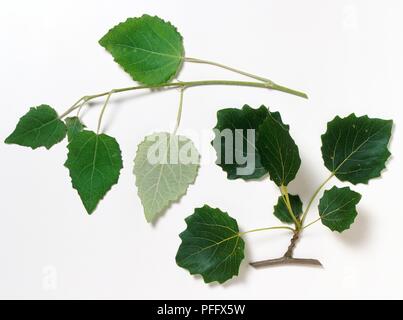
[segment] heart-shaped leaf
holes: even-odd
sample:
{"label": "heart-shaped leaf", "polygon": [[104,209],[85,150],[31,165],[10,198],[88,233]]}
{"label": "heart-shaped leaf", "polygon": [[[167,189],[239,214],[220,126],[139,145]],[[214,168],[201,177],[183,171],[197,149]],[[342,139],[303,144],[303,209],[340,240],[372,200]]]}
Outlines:
{"label": "heart-shaped leaf", "polygon": [[334,186],[333,188],[325,192],[319,203],[319,214],[323,224],[333,231],[343,232],[345,230],[350,228],[350,226],[354,221],[357,215],[356,206],[361,199],[361,195],[347,187],[341,188]]}
{"label": "heart-shaped leaf", "polygon": [[192,274],[200,274],[206,283],[217,281],[221,284],[235,276],[238,275],[240,265],[244,257],[244,242],[240,235],[238,226],[236,220],[230,217],[227,213],[223,212],[219,209],[214,209],[206,205],[204,207],[195,209],[194,214],[186,218],[187,229],[179,235],[182,241],[176,256],[176,261],[179,266],[186,269]]}
{"label": "heart-shaped leaf", "polygon": [[352,114],[345,118],[336,117],[333,121],[329,122],[326,133],[322,136],[322,154],[325,165],[338,179],[356,184],[361,183],[367,183],[373,178],[379,177],[385,166],[387,160],[391,154],[388,149],[393,124],[392,120],[372,119],[367,116],[357,117]]}
{"label": "heart-shaped leaf", "polygon": [[289,132],[289,126],[284,124],[279,113],[272,113],[270,112],[268,116],[258,128],[259,133],[257,139],[257,148],[261,156],[261,161],[263,165],[268,171],[270,175],[270,179],[274,181],[279,186],[287,186],[295,177],[300,167],[301,161],[298,148],[291,136]]}
{"label": "heart-shaped leaf", "polygon": [[134,173],[136,177],[136,184],[138,188],[138,194],[141,200],[144,210],[145,217],[148,222],[154,222],[157,218],[169,205],[178,200],[186,193],[188,186],[194,182],[198,172],[200,156],[191,140],[182,136],[175,136],[168,133],[156,133],[147,137],[138,147],[134,163]]}
{"label": "heart-shaped leaf", "polygon": [[66,135],[66,126],[63,121],[60,120],[56,111],[48,105],[42,105],[31,109],[21,118],[12,134],[6,138],[5,143],[10,144],[17,144],[23,146],[31,147],[33,149],[44,147],[49,150],[54,145],[58,143],[64,139]]}
{"label": "heart-shaped leaf", "polygon": [[68,156],[65,165],[69,170],[73,187],[77,190],[86,209],[89,214],[93,213],[99,202],[111,188],[111,187],[118,182],[120,171],[123,167],[120,146],[114,138],[104,134],[99,135],[93,132],[84,130],[76,134],[68,145]]}
{"label": "heart-shaped leaf", "polygon": [[130,18],[111,29],[99,42],[105,49],[111,53],[117,63],[135,80],[147,85],[156,85],[170,81],[179,70],[182,64],[184,56],[184,50],[182,37],[173,25],[157,17],[153,17],[148,15],[144,15],[139,18]]}

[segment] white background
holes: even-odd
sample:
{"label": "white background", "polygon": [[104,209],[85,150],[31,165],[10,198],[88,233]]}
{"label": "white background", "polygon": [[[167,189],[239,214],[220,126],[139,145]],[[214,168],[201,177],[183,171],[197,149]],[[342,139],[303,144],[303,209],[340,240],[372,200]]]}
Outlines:
{"label": "white background", "polygon": [[[399,1],[340,0],[270,1],[133,1],[75,1],[1,1],[0,10],[0,80],[1,96],[0,137],[2,141],[14,128],[18,119],[32,107],[46,102],[62,112],[81,96],[132,85],[132,81],[96,42],[109,28],[131,16],[155,14],[174,23],[183,35],[188,56],[218,61],[267,77],[281,84],[306,91],[311,98],[307,100],[280,93],[251,88],[209,87],[192,88],[186,92],[183,120],[180,132],[202,142],[197,145],[205,158],[196,183],[178,205],[174,204],[154,226],[146,224],[132,174],[132,163],[138,144],[147,133],[172,129],[176,117],[178,91],[126,94],[114,98],[105,118],[105,132],[117,138],[123,151],[124,165],[119,182],[100,204],[94,215],[88,217],[76,192],[71,186],[67,169],[63,166],[66,156],[66,142],[56,145],[51,151],[30,149],[0,143],[1,160],[0,173],[0,298],[70,298],[197,299],[364,298],[403,298],[403,252],[401,244],[403,217],[400,201],[402,196],[403,120],[402,94],[403,80],[403,3]],[[271,212],[278,193],[271,181],[256,182],[228,181],[223,171],[214,164],[209,140],[216,122],[216,110],[226,107],[241,107],[245,102],[255,107],[264,104],[282,112],[284,122],[291,124],[291,133],[299,146],[303,163],[296,181],[290,186],[291,192],[300,192],[305,201],[329,173],[323,165],[320,150],[320,136],[325,130],[327,122],[337,115],[345,116],[352,113],[395,120],[395,135],[390,147],[393,155],[382,178],[353,188],[363,194],[358,217],[352,228],[341,235],[332,232],[319,223],[306,231],[295,252],[298,257],[319,258],[326,268],[284,267],[255,270],[243,263],[240,277],[222,286],[204,284],[201,279],[176,266],[175,255],[180,242],[178,235],[185,227],[184,218],[205,203],[229,212],[244,230],[277,224]],[[281,231],[247,235],[247,260],[277,257],[285,251],[290,236]],[[207,66],[187,64],[180,75],[181,80],[212,79],[244,79],[239,76]],[[91,128],[95,128],[99,105],[84,113],[83,121]],[[314,209],[307,220],[315,219],[318,213]]]}

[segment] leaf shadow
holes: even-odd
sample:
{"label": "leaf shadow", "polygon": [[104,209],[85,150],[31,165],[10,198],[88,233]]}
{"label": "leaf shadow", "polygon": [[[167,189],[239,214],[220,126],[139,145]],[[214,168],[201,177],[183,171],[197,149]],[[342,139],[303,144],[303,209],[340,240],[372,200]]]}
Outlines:
{"label": "leaf shadow", "polygon": [[301,167],[294,181],[291,182],[289,186],[289,193],[300,196],[301,200],[305,201],[304,205],[307,205],[306,201],[309,199],[314,191],[314,188],[321,183],[324,178],[318,178],[317,174],[318,170],[314,170],[314,169],[310,164],[309,166],[310,161],[304,161],[303,159]]}
{"label": "leaf shadow", "polygon": [[[150,89],[146,91],[135,91],[127,93],[125,96],[121,96],[115,97],[112,94],[112,98],[109,104],[108,109],[113,107],[113,112],[106,111],[107,115],[102,126],[101,131],[103,132],[108,131],[115,121],[120,113],[123,109],[124,103],[134,99],[141,100],[141,98],[160,93],[170,91],[177,90],[177,88],[161,88],[159,89]],[[102,107],[105,101],[103,99],[98,101],[92,101],[88,103],[81,113],[82,118],[90,109],[97,107]]]}
{"label": "leaf shadow", "polygon": [[131,100],[135,98],[137,99],[141,99],[142,97],[146,97],[152,94],[154,95],[163,92],[175,90],[175,88],[165,88],[161,89],[155,89],[144,91],[140,93],[138,92],[134,92],[126,96],[119,97],[113,100],[112,102],[115,106],[117,111],[110,113],[105,122],[102,129],[105,131],[109,130],[109,129],[115,121],[119,113],[123,110],[122,105],[129,100]]}
{"label": "leaf shadow", "polygon": [[349,230],[347,230],[341,234],[336,233],[336,237],[343,243],[348,246],[353,246],[357,247],[367,243],[370,232],[369,233],[370,223],[369,215],[364,213],[367,211],[364,209],[359,209],[359,212],[355,221],[352,225]]}
{"label": "leaf shadow", "polygon": [[169,211],[176,211],[175,206],[179,205],[183,199],[187,196],[190,191],[188,190],[196,184],[198,175],[199,175],[199,170],[196,177],[196,179],[193,183],[189,184],[188,189],[187,189],[185,194],[181,196],[177,199],[173,201],[171,201],[169,205],[159,213],[155,220],[150,223],[150,224],[153,229],[157,228],[158,222],[159,224],[162,219],[165,219],[171,215],[166,214]]}
{"label": "leaf shadow", "polygon": [[151,227],[154,229],[156,229],[158,224],[163,219],[167,219],[165,218],[170,216],[166,213],[169,211],[174,211],[174,209],[172,207],[181,203],[182,198],[186,196],[186,194],[174,201],[170,202],[169,206],[162,210],[156,217],[154,221],[150,222]]}

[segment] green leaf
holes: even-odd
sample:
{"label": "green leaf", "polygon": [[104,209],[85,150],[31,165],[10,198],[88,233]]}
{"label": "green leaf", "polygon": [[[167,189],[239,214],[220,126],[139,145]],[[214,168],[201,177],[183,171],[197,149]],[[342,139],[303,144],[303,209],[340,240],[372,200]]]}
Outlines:
{"label": "green leaf", "polygon": [[119,145],[115,139],[107,135],[103,134],[98,135],[93,132],[84,130],[76,134],[73,139],[68,145],[68,156],[65,165],[69,170],[73,187],[77,190],[86,209],[90,215],[96,208],[98,203],[118,180],[120,172],[123,166]]}
{"label": "green leaf", "polygon": [[14,131],[10,136],[6,138],[5,143],[10,144],[15,144],[23,146],[31,147],[32,149],[36,149],[40,147],[44,147],[49,150],[54,145],[63,140],[66,135],[66,125],[60,120],[56,111],[48,105],[42,105],[35,108],[30,108],[29,112],[22,117],[18,123]]}
{"label": "green leaf", "polygon": [[388,149],[393,124],[392,120],[372,119],[367,116],[357,117],[353,114],[345,118],[336,117],[333,121],[329,122],[326,133],[322,136],[322,154],[325,165],[336,177],[342,181],[347,181],[354,184],[367,183],[373,178],[379,177],[385,166],[387,160],[391,154]]}
{"label": "green leaf", "polygon": [[219,209],[214,209],[206,205],[204,207],[195,209],[194,214],[186,218],[187,229],[179,235],[182,241],[176,256],[176,261],[179,266],[186,269],[192,274],[200,274],[206,283],[217,281],[221,284],[235,276],[238,275],[240,265],[244,257],[244,250],[245,244],[240,235],[236,220],[230,217],[227,213],[223,212]]}
{"label": "green leaf", "polygon": [[[281,221],[285,223],[291,224],[295,222],[294,221],[290,214],[284,201],[283,197],[280,196],[278,199],[278,202],[276,206],[274,206],[274,215]],[[301,200],[299,196],[297,195],[293,195],[289,194],[290,204],[291,202],[291,207],[296,218],[299,218],[302,213],[303,209],[303,205]]]}
{"label": "green leaf", "polygon": [[147,85],[156,85],[167,82],[175,76],[179,70],[183,62],[184,54],[183,40],[181,36],[173,25],[157,17],[153,17],[148,15],[144,15],[139,18],[130,18],[111,29],[98,43],[111,53],[117,63],[135,80]]}
{"label": "green leaf", "polygon": [[287,186],[295,177],[300,167],[301,161],[298,148],[291,136],[289,132],[289,126],[284,124],[279,113],[270,113],[268,116],[258,129],[259,133],[257,139],[257,148],[261,156],[261,160],[263,165],[268,171],[270,175],[270,179],[274,181],[278,186]]}
{"label": "green leaf", "polygon": [[269,114],[269,110],[264,106],[254,109],[246,105],[241,109],[229,108],[217,111],[217,124],[214,130],[215,134],[215,138],[212,143],[217,153],[217,163],[227,174],[227,179],[234,179],[241,178],[245,180],[257,179],[267,174],[267,171],[261,163],[261,157],[256,147],[256,142],[257,130]]}
{"label": "green leaf", "polygon": [[80,119],[77,117],[68,117],[70,118],[66,118],[65,121],[67,128],[67,134],[68,140],[70,143],[72,139],[80,132],[84,130],[85,126],[85,125],[81,123]]}
{"label": "green leaf", "polygon": [[174,136],[168,133],[156,133],[146,137],[144,141],[139,144],[134,163],[134,173],[136,177],[136,184],[138,188],[138,194],[141,200],[144,210],[145,217],[148,222],[154,222],[157,218],[165,210],[174,202],[178,200],[186,193],[188,186],[194,182],[196,178],[199,166],[200,157],[198,152],[190,139],[182,136]]}
{"label": "green leaf", "polygon": [[339,188],[335,186],[331,189],[325,192],[319,204],[319,213],[322,223],[331,230],[341,232],[350,228],[350,226],[354,221],[357,215],[356,206],[361,199],[361,195],[359,193],[352,191],[349,187]]}

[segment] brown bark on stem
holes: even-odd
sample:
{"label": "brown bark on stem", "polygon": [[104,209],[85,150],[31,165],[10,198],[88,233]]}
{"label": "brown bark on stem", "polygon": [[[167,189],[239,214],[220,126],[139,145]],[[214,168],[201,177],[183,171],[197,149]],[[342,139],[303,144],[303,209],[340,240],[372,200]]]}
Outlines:
{"label": "brown bark on stem", "polygon": [[286,252],[282,258],[272,259],[255,262],[250,263],[250,265],[256,268],[269,266],[284,265],[303,265],[323,267],[319,260],[314,259],[310,259],[294,258],[293,254],[296,244],[299,239],[300,235],[300,231],[296,231],[293,236],[291,240],[290,244]]}

